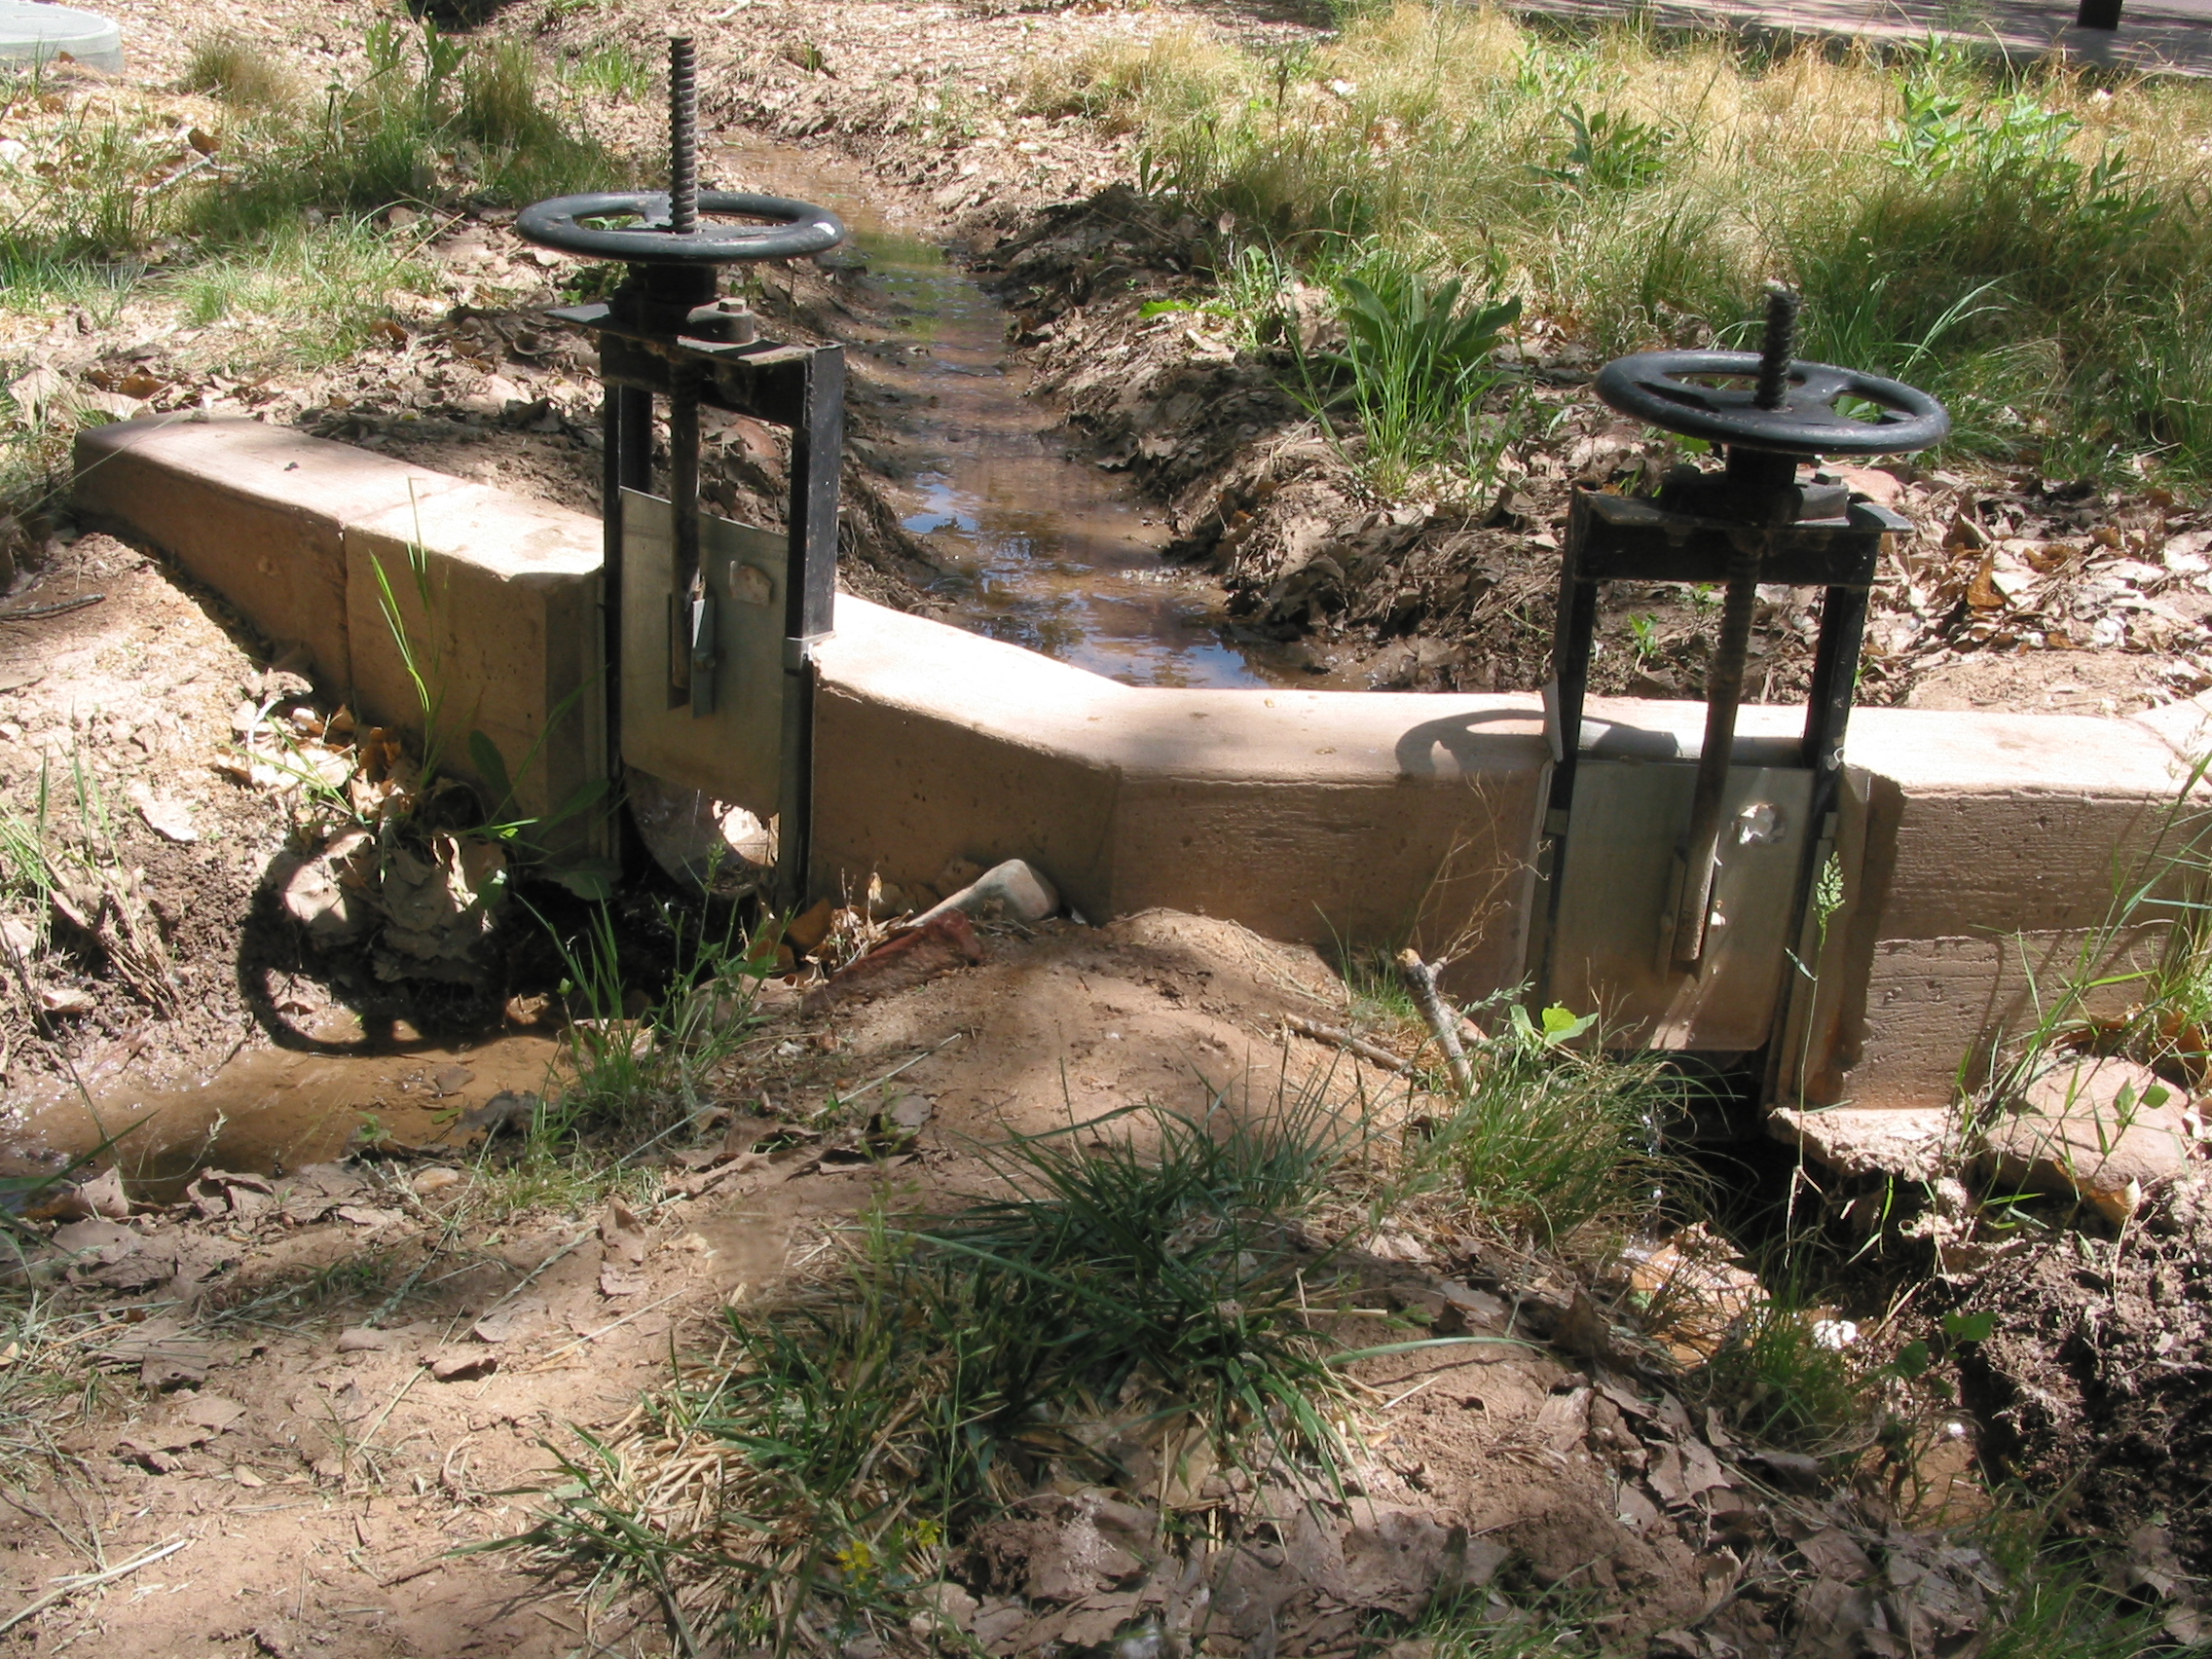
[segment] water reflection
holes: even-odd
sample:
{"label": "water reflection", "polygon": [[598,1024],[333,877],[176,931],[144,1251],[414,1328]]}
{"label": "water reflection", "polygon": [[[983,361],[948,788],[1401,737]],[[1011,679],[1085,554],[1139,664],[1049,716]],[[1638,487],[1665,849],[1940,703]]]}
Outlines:
{"label": "water reflection", "polygon": [[906,530],[929,540],[947,571],[940,592],[956,624],[1132,684],[1199,687],[1257,687],[1305,678],[1270,648],[1231,640],[1218,585],[1161,561],[1167,532],[1118,477],[1071,457],[1047,433],[1051,413],[1025,397],[1023,372],[1008,360],[1008,313],[951,264],[940,248],[886,226],[850,180],[810,154],[750,144],[728,158],[743,186],[815,199],[840,212],[867,263],[867,281],[898,320],[890,338],[853,349],[868,378],[891,388],[902,426],[898,487]]}

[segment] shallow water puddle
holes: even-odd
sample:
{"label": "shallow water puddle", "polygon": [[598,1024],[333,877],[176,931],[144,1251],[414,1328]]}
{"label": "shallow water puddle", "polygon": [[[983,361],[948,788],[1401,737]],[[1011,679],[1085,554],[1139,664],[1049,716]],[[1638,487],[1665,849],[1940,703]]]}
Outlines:
{"label": "shallow water puddle", "polygon": [[866,280],[900,319],[891,338],[853,348],[857,371],[898,393],[902,441],[896,456],[906,529],[928,539],[955,568],[940,591],[956,624],[1131,684],[1234,688],[1310,681],[1265,646],[1232,643],[1217,585],[1161,560],[1167,531],[1122,482],[1070,456],[1051,434],[1052,413],[1023,396],[1025,374],[1008,355],[1009,313],[950,262],[941,248],[885,223],[857,172],[804,151],[750,141],[722,152],[727,186],[811,199],[840,213],[866,262]]}
{"label": "shallow water puddle", "polygon": [[540,1034],[504,1034],[474,1042],[433,1043],[417,1038],[402,1024],[391,1037],[371,1042],[351,1016],[342,1016],[313,1031],[316,1050],[261,1049],[240,1054],[201,1085],[157,1090],[132,1083],[95,1084],[86,1090],[49,1085],[15,1102],[0,1135],[0,1168],[27,1174],[88,1153],[114,1136],[119,1163],[131,1184],[159,1190],[203,1166],[266,1174],[340,1158],[357,1135],[431,1145],[460,1140],[459,1117],[501,1091],[541,1091],[561,1050],[557,1038]]}

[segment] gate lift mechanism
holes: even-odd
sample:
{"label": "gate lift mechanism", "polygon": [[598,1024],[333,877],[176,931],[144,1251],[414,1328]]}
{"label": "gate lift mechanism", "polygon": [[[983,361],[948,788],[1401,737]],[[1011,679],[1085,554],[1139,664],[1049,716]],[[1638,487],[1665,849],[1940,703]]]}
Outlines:
{"label": "gate lift mechanism", "polygon": [[[694,42],[670,39],[671,188],[665,193],[595,193],[538,202],[516,217],[522,239],[558,251],[625,262],[628,275],[607,301],[549,313],[598,334],[604,399],[604,587],[610,758],[779,818],[776,888],[790,900],[805,890],[810,807],[813,649],[832,627],[845,371],[839,347],[786,346],[763,340],[743,301],[719,296],[719,265],[818,255],[841,243],[846,230],[833,213],[800,201],[698,188]],[[779,537],[699,510],[700,408],[703,404],[790,428],[792,445],[787,533]],[[668,400],[668,498],[650,496],[654,397]]]}
{"label": "gate lift mechanism", "polygon": [[[1807,900],[1834,840],[1844,735],[1882,535],[1910,530],[1909,522],[1838,485],[1799,484],[1797,466],[1821,455],[1861,457],[1924,450],[1946,436],[1950,420],[1934,397],[1898,382],[1827,364],[1794,361],[1797,297],[1770,289],[1761,352],[1676,350],[1631,354],[1604,366],[1595,388],[1607,405],[1647,424],[1725,448],[1722,469],[1674,468],[1654,499],[1578,491],[1573,500],[1559,588],[1549,722],[1555,761],[1538,868],[1548,889],[1540,981],[1546,1000],[1601,1011],[1622,1038],[1741,1064],[1778,1031],[1788,950],[1805,923]],[[1704,736],[1694,769],[1677,758],[1670,735],[1583,722],[1601,582],[1617,579],[1724,585],[1725,598],[1711,659]],[[1758,586],[1769,583],[1825,589],[1802,742],[1739,755],[1735,732]]]}

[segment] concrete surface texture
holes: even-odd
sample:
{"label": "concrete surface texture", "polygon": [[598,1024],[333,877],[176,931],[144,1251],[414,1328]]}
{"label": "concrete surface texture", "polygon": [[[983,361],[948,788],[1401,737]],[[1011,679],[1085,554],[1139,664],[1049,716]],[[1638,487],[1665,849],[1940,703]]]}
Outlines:
{"label": "concrete surface texture", "polygon": [[[1094,923],[1158,905],[1227,917],[1283,940],[1319,944],[1412,941],[1454,962],[1451,987],[1466,997],[1518,983],[1526,972],[1537,837],[1551,755],[1538,696],[1133,688],[1013,646],[841,595],[835,634],[820,650],[815,803],[817,890],[936,883],[949,863],[1028,860]],[[2207,707],[2190,702],[2127,719],[1868,709],[1854,715],[1836,849],[1847,901],[1825,940],[1807,941],[1817,974],[1791,1014],[1783,1094],[1860,1115],[1794,1125],[1822,1145],[1877,1110],[1943,1113],[1961,1061],[2029,1008],[2098,936],[2120,878],[2152,842],[2206,731]],[[599,525],[591,518],[248,421],[152,420],[92,429],[78,440],[78,506],[89,517],[170,554],[272,640],[307,642],[323,683],[383,719],[409,722],[414,701],[379,602],[378,564],[390,578],[411,637],[443,653],[450,722],[492,731],[510,759],[539,747],[527,810],[540,810],[606,764],[597,697]],[[1590,705],[1583,742],[1601,753],[1658,760],[1697,754],[1702,705],[1597,699]],[[1788,757],[1802,711],[1751,707],[1740,721],[1745,761]],[[412,599],[409,547],[421,548],[431,614]]]}
{"label": "concrete surface texture", "polygon": [[[450,765],[472,778],[466,737],[480,729],[498,745],[524,813],[546,817],[606,766],[602,700],[585,689],[600,680],[598,619],[601,533],[597,519],[246,419],[199,420],[163,416],[89,428],[77,438],[75,498],[81,514],[169,554],[190,575],[217,591],[281,655],[290,645],[305,647],[313,679],[372,721],[421,730],[422,704],[383,608],[382,570],[410,648],[444,688],[441,734]],[[422,548],[425,608],[408,551]]]}
{"label": "concrete surface texture", "polygon": [[1722,27],[1891,43],[1920,40],[1934,33],[1987,48],[2018,60],[2056,55],[2073,63],[2157,73],[2212,75],[2212,0],[2123,0],[2120,28],[2109,30],[2076,27],[2077,5],[2069,0],[1646,0],[1632,6],[1617,0],[1515,0],[1512,11],[1531,15],[1607,20],[1633,17],[1663,27]]}
{"label": "concrete surface texture", "polygon": [[119,73],[124,67],[121,30],[115,21],[96,13],[32,0],[0,0],[0,64],[18,66],[46,63],[63,55],[108,73]]}

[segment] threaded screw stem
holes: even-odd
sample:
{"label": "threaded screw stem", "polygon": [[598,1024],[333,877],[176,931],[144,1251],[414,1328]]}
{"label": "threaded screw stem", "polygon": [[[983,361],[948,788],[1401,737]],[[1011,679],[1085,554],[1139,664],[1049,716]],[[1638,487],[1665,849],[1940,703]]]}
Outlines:
{"label": "threaded screw stem", "polygon": [[1799,296],[1775,284],[1767,288],[1764,333],[1754,402],[1759,409],[1779,410],[1788,391],[1789,372],[1795,357],[1797,326],[1801,303]]}
{"label": "threaded screw stem", "polygon": [[698,220],[697,91],[693,38],[685,36],[670,38],[669,80],[671,161],[670,187],[670,229],[674,235],[690,236],[696,232]]}

